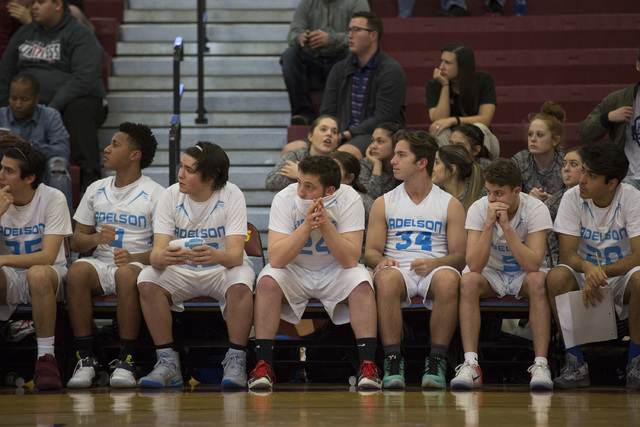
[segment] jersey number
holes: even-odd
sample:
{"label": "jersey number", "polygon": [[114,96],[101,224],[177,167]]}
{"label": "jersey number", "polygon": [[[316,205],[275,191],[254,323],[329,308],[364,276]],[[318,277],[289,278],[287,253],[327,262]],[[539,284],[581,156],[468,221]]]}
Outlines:
{"label": "jersey number", "polygon": [[[193,267],[200,267],[204,268],[211,267],[219,264],[209,265],[196,265],[188,264],[188,266]],[[219,244],[214,242],[215,243],[207,243],[207,245],[214,248],[214,249],[218,249],[219,248]]]}
{"label": "jersey number", "polygon": [[[41,251],[42,249],[36,246],[42,242],[42,237],[37,239],[24,241],[25,247],[25,254],[35,253]],[[20,246],[20,242],[14,241],[5,241],[5,244],[12,249],[12,255],[21,255]]]}
{"label": "jersey number", "polygon": [[[431,232],[422,232],[417,234],[413,243],[418,246],[424,251],[431,251],[432,247]],[[396,232],[396,236],[401,236],[403,243],[396,243],[396,250],[403,250],[407,249],[411,246],[412,242],[412,237],[413,231],[404,231],[400,232]]]}
{"label": "jersey number", "polygon": [[115,239],[109,246],[117,248],[122,248],[125,230],[121,228],[115,230]]}
{"label": "jersey number", "polygon": [[[586,244],[588,250],[595,254],[597,254],[601,264],[603,265],[607,265],[612,263],[623,258],[622,250],[620,246],[614,246],[608,247],[604,249],[604,254],[596,248]],[[587,255],[587,260],[591,262],[595,265],[597,265],[598,261],[594,255]],[[616,259],[614,260],[611,255],[615,255]]]}
{"label": "jersey number", "polygon": [[[315,251],[318,253],[325,252],[329,254],[330,253],[329,248],[325,245],[324,244],[324,239],[322,236],[319,241],[316,243],[315,247]],[[311,237],[309,237],[304,247],[305,248],[312,248],[313,246],[313,241]],[[313,250],[307,250],[303,249],[300,253],[306,255],[313,255]]]}
{"label": "jersey number", "polygon": [[513,256],[509,256],[503,255],[503,259],[504,269],[505,272],[513,272],[520,271],[521,267],[518,263]]}

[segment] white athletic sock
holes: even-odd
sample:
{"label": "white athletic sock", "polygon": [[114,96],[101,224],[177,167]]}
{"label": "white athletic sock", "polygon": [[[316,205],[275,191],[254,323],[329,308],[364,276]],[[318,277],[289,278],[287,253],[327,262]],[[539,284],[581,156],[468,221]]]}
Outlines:
{"label": "white athletic sock", "polygon": [[231,355],[232,354],[242,355],[246,352],[242,350],[240,350],[229,348],[227,353]]}
{"label": "white athletic sock", "polygon": [[548,365],[548,361],[547,358],[543,357],[537,357],[534,359],[534,363],[540,363],[538,364]]}
{"label": "white athletic sock", "polygon": [[465,361],[468,361],[474,365],[478,365],[478,354],[475,352],[466,352],[465,354],[464,352],[464,357]]}
{"label": "white athletic sock", "polygon": [[46,354],[54,355],[54,348],[55,336],[44,338],[37,338],[38,356],[37,354],[38,359]]}

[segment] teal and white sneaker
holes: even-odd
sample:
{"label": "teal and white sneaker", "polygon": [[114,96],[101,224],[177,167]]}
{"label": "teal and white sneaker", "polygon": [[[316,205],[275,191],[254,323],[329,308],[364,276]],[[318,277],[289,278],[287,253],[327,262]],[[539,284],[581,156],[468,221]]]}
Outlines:
{"label": "teal and white sneaker", "polygon": [[405,379],[404,375],[405,367],[405,362],[403,357],[399,357],[395,355],[390,355],[384,359],[383,366],[384,370],[383,381],[383,389],[405,389]]}
{"label": "teal and white sneaker", "polygon": [[446,388],[446,381],[445,377],[446,369],[446,359],[438,356],[432,358],[428,356],[425,360],[425,367],[422,379],[422,388],[435,388],[439,389]]}

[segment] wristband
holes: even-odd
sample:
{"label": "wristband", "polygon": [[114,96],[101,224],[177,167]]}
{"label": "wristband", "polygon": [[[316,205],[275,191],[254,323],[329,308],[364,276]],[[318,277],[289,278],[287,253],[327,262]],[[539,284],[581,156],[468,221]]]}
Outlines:
{"label": "wristband", "polygon": [[455,116],[455,117],[457,121],[457,122],[458,127],[461,123],[459,116]]}

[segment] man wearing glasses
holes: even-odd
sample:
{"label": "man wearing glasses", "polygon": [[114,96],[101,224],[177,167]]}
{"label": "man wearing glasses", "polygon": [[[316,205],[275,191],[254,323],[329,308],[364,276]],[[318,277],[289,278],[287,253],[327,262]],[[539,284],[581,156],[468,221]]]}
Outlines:
{"label": "man wearing glasses", "polygon": [[348,38],[345,29],[354,13],[360,11],[369,11],[368,0],[302,0],[297,7],[292,21],[287,39],[289,47],[282,54],[280,62],[282,67],[284,80],[288,93],[292,112],[291,125],[308,125],[316,118],[309,90],[322,90],[332,67],[347,55]]}
{"label": "man wearing glasses", "polygon": [[370,12],[358,12],[353,15],[348,28],[348,42],[350,55],[335,65],[328,77],[320,113],[336,117],[340,123],[341,143],[339,150],[349,152],[361,160],[371,140],[371,134],[378,124],[389,121],[399,123],[403,128],[406,123],[405,109],[406,105],[407,77],[400,64],[380,50],[379,44],[383,31],[383,24],[378,16]]}

